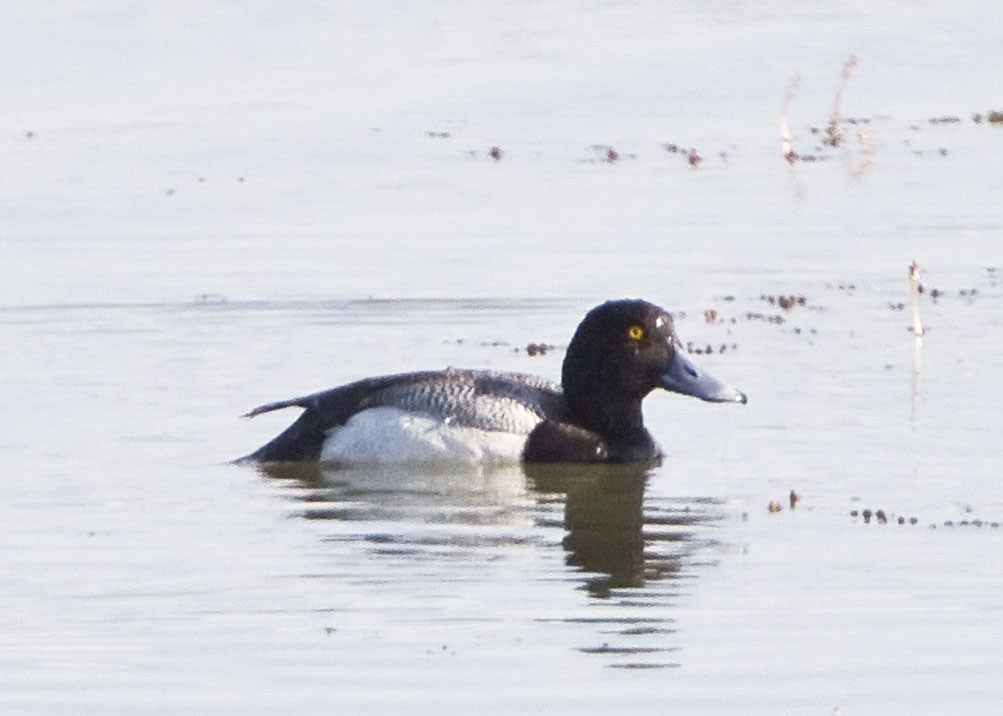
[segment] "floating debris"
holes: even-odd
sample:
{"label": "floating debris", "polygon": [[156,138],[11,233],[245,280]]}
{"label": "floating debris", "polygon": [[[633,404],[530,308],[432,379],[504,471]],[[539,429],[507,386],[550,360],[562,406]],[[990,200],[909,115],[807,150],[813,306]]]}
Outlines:
{"label": "floating debris", "polygon": [[[695,355],[708,355],[713,354],[715,350],[712,345],[707,344],[703,347],[694,346],[693,341],[688,341],[686,348],[688,353]],[[728,344],[720,344],[716,352],[719,353],[725,353],[729,348]],[[737,343],[733,343],[729,346],[731,350],[737,350]]]}
{"label": "floating debris", "polygon": [[824,286],[829,289],[847,292],[854,292],[857,288],[854,283],[835,283],[827,282]]}
{"label": "floating debris", "polygon": [[610,145],[604,144],[596,144],[589,147],[594,156],[590,159],[580,160],[584,163],[599,163],[614,164],[624,159],[637,159],[637,154],[626,154],[619,151]]}
{"label": "floating debris", "polygon": [[771,295],[761,294],[759,298],[764,301],[788,311],[796,305],[801,306],[805,306],[807,301],[804,296],[784,295]]}
{"label": "floating debris", "polygon": [[[989,521],[989,522],[979,519],[975,519],[973,520],[963,520],[956,522],[949,520],[944,521],[943,526],[948,528],[957,527],[973,527],[979,529],[983,527],[987,527],[995,529],[999,528],[1000,524],[998,521]],[[931,528],[936,528],[936,525],[931,525]]]}
{"label": "floating debris", "polygon": [[773,324],[779,325],[784,323],[786,319],[780,315],[767,315],[756,312],[747,312],[745,316],[747,320],[761,320]]}
{"label": "floating debris", "polygon": [[[893,516],[880,509],[873,511],[869,509],[859,510],[853,509],[849,514],[855,520],[859,517],[863,519],[865,524],[869,524],[873,518],[877,524],[887,524],[891,521],[901,526],[916,526],[920,520],[914,516]],[[1001,524],[997,521],[990,521],[977,518],[957,521],[951,520],[945,520],[939,525],[935,523],[929,523],[929,529],[936,529],[940,526],[946,528],[961,528],[965,527],[979,529],[983,528],[998,529]]]}
{"label": "floating debris", "polygon": [[542,356],[546,355],[548,351],[555,349],[554,345],[530,342],[525,349],[527,354],[531,357],[539,355]]}
{"label": "floating debris", "polygon": [[[679,154],[688,162],[690,166],[696,168],[703,160],[703,158],[694,147],[684,148],[680,145],[673,143],[663,143],[662,148],[666,151],[673,154]],[[724,159],[726,155],[723,151],[721,155]]]}
{"label": "floating debris", "polygon": [[828,160],[830,157],[824,155],[806,154],[799,154],[795,152],[791,152],[787,157],[788,161],[792,163],[798,161],[810,163],[824,161]]}
{"label": "floating debris", "polygon": [[226,304],[228,301],[227,297],[223,294],[219,293],[203,293],[195,296],[193,300],[194,303],[200,305],[219,305]]}

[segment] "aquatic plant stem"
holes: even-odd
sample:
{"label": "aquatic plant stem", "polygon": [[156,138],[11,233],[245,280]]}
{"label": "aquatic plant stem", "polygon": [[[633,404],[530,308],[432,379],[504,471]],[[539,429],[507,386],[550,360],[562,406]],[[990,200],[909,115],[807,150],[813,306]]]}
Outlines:
{"label": "aquatic plant stem", "polygon": [[839,131],[838,124],[840,116],[840,107],[844,91],[849,80],[852,76],[859,61],[858,55],[851,55],[845,64],[843,70],[842,79],[838,87],[834,98],[832,110],[829,123],[826,130],[825,143],[835,148],[840,145],[842,137]]}
{"label": "aquatic plant stem", "polygon": [[908,279],[909,289],[908,289],[913,318],[913,332],[916,337],[922,337],[924,333],[919,310],[919,282],[920,278],[918,265],[914,260],[909,268],[909,275]]}
{"label": "aquatic plant stem", "polygon": [[781,110],[780,119],[781,148],[783,157],[790,165],[798,158],[792,147],[791,138],[787,117],[789,107],[798,89],[801,79],[800,74],[795,74],[789,81],[785,90],[785,95]]}

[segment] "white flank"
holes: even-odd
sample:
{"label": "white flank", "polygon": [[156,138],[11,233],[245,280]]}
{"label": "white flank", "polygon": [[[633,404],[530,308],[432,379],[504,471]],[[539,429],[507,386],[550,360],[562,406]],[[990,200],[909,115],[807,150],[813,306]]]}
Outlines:
{"label": "white flank", "polygon": [[322,448],[321,460],[326,462],[347,463],[393,463],[434,462],[457,463],[507,462],[519,460],[527,435],[522,435],[453,425],[434,418],[391,407],[381,407],[366,410],[354,416],[344,425],[331,430]]}

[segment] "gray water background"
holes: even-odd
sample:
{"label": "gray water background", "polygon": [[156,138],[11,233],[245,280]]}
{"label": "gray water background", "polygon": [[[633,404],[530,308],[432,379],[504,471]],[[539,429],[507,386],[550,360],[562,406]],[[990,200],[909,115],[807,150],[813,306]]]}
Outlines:
{"label": "gray water background", "polygon": [[[270,4],[42,4],[6,10],[0,54],[7,88],[0,112],[0,526],[0,702],[5,713],[514,713],[947,713],[997,713],[1003,648],[1000,340],[1003,130],[970,116],[1000,106],[1001,13],[995,4],[693,5],[636,1],[612,4]],[[682,341],[713,352],[694,358],[751,396],[748,406],[712,406],[660,393],[645,402],[647,423],[670,457],[652,472],[399,469],[264,471],[228,463],[281,431],[295,413],[239,419],[252,406],[375,374],[448,366],[506,368],[558,377],[563,346],[588,307],[614,296],[642,296],[674,311]],[[918,345],[909,330],[906,267],[921,264],[926,337]],[[842,95],[842,147],[820,143],[849,55],[861,58]],[[787,115],[794,149],[819,161],[784,162],[779,127],[785,86],[801,76]],[[699,152],[696,169],[667,144]],[[805,298],[788,311],[775,305],[779,295]],[[529,342],[555,346],[531,358]]]}

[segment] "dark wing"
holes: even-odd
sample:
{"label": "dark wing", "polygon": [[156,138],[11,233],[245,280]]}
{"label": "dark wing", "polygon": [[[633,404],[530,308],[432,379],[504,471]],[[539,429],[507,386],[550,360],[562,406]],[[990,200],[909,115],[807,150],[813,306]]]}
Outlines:
{"label": "dark wing", "polygon": [[367,379],[336,388],[296,398],[265,404],[252,410],[244,416],[248,418],[288,407],[301,407],[305,411],[286,430],[254,452],[239,460],[267,462],[277,461],[315,461],[319,459],[322,447],[328,431],[333,427],[343,424],[358,410],[360,403],[373,393],[395,381],[397,375],[380,378]]}
{"label": "dark wing", "polygon": [[559,386],[549,381],[525,374],[489,371],[451,370],[402,374],[364,380],[310,395],[263,405],[249,412],[245,418],[288,407],[301,407],[305,410],[294,423],[276,438],[243,459],[257,461],[314,461],[319,459],[324,441],[332,428],[342,425],[357,412],[374,407],[395,407],[412,412],[426,414],[456,425],[528,435],[542,419],[562,416],[564,411],[563,397]]}

